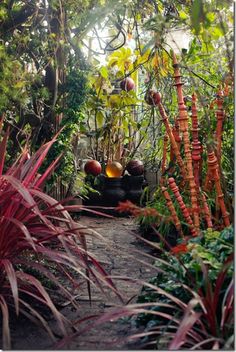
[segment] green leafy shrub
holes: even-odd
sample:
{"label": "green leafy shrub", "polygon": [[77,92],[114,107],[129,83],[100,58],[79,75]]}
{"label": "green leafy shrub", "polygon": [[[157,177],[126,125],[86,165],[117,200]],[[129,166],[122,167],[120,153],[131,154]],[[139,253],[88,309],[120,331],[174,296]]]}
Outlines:
{"label": "green leafy shrub", "polygon": [[[209,304],[211,295],[213,312],[208,315],[215,314],[218,327],[218,333],[215,337],[220,336],[225,342],[232,332],[233,324],[232,320],[224,330],[220,326],[222,319],[222,310],[225,303],[224,298],[231,286],[233,274],[233,266],[232,259],[223,276],[225,262],[233,255],[234,245],[234,231],[232,225],[220,232],[211,230],[205,230],[201,237],[197,237],[189,240],[188,244],[180,244],[172,249],[175,256],[167,253],[162,256],[161,260],[157,259],[154,265],[161,271],[149,281],[150,286],[144,286],[138,300],[139,305],[150,302],[173,304],[174,300],[179,300],[187,305],[191,300],[195,293],[199,295],[205,305]],[[177,304],[175,311],[157,305],[149,308],[151,314],[139,314],[136,319],[137,326],[143,326],[146,332],[162,326],[170,322],[170,318],[154,315],[153,312],[165,313],[171,315],[173,319],[183,317],[183,310],[179,310]],[[206,331],[210,334],[211,330],[210,319],[205,318]],[[198,305],[195,307],[196,312],[201,312],[202,307]],[[154,288],[163,289],[163,294]],[[149,340],[146,336],[142,342],[146,342]],[[160,338],[161,327],[157,334]],[[158,347],[158,337],[156,343]]]}
{"label": "green leafy shrub", "polygon": [[60,176],[61,181],[68,189],[69,185],[73,194],[73,187],[76,181],[77,176],[76,157],[77,144],[78,140],[75,137],[79,135],[81,126],[85,118],[84,114],[82,112],[82,106],[85,101],[85,98],[88,91],[86,74],[84,71],[73,68],[68,74],[66,83],[59,89],[62,96],[67,97],[63,108],[59,105],[56,112],[58,114],[63,114],[63,118],[60,125],[63,129],[48,154],[48,157],[45,163],[43,170],[49,165],[51,161],[55,159],[58,154],[63,153],[63,157],[59,166],[52,176],[48,184],[53,185]]}
{"label": "green leafy shrub", "polygon": [[[136,333],[127,337],[126,341],[136,341],[140,349],[175,350],[196,350],[233,349],[234,337],[234,302],[233,263],[233,227],[228,227],[221,232],[211,231],[206,231],[201,238],[190,240],[188,244],[180,243],[168,253],[163,250],[163,256],[157,259],[155,265],[158,274],[149,281],[137,280],[143,287],[137,303],[132,304],[112,309],[97,320],[93,326],[96,326],[105,322],[132,317],[132,321],[138,329]],[[204,256],[208,249],[213,247],[220,251],[212,257]],[[201,272],[195,273],[195,268],[201,266]],[[117,279],[128,281],[126,276]]]}

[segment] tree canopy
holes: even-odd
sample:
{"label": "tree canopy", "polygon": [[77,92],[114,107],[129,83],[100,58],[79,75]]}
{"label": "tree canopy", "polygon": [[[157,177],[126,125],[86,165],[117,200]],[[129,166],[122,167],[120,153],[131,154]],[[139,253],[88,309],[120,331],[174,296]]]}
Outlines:
{"label": "tree canopy", "polygon": [[[145,0],[102,0],[98,1],[56,0],[3,0],[0,4],[0,110],[8,123],[12,126],[10,139],[16,151],[26,143],[30,144],[32,149],[50,139],[61,126],[67,125],[61,137],[61,147],[57,146],[57,152],[70,145],[74,134],[83,132],[88,118],[95,114],[96,118],[97,130],[104,125],[106,119],[115,114],[123,106],[123,116],[130,114],[131,105],[139,105],[148,87],[155,85],[163,92],[169,111],[173,110],[173,96],[168,87],[172,71],[171,48],[167,36],[172,33],[174,42],[176,30],[181,30],[189,34],[189,48],[180,48],[179,56],[190,94],[192,86],[199,94],[203,110],[206,105],[205,101],[214,98],[218,85],[233,84],[233,9],[230,1],[219,1],[187,0],[183,1]],[[111,92],[123,78],[128,76],[132,76],[138,85],[138,90],[133,94],[109,97]],[[128,136],[129,120],[122,117],[122,123]],[[148,123],[144,118],[142,127],[146,128]],[[133,121],[133,128],[137,128],[137,124]]]}

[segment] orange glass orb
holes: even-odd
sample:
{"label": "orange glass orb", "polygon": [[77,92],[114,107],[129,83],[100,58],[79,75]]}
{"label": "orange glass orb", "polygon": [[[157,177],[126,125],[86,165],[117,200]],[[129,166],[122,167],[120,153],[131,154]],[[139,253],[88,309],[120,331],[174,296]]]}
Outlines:
{"label": "orange glass orb", "polygon": [[123,171],[123,167],[122,166],[119,162],[114,161],[110,163],[106,166],[106,175],[111,178],[117,177],[121,177]]}

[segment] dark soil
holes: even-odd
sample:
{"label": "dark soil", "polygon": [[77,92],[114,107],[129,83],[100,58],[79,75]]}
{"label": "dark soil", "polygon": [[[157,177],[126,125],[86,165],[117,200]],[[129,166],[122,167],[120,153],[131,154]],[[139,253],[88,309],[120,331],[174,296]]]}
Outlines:
{"label": "dark soil", "polygon": [[[102,241],[92,236],[87,236],[88,249],[103,265],[108,274],[115,276],[126,276],[136,279],[148,280],[154,273],[154,269],[147,265],[152,263],[154,259],[144,256],[145,253],[152,254],[152,249],[144,244],[141,240],[134,236],[138,233],[138,229],[131,218],[125,218],[117,217],[113,219],[83,216],[78,221],[89,228],[93,228],[103,236],[107,241],[106,245]],[[128,343],[126,338],[136,331],[132,320],[124,319],[118,321],[100,324],[92,329],[73,338],[70,344],[62,347],[62,349],[79,350],[139,350],[139,345],[137,342],[132,344]],[[109,311],[115,305],[121,305],[118,296],[106,289],[110,297],[104,297],[104,294],[96,288],[92,288],[92,302],[90,306],[86,284],[79,288],[77,301],[80,305],[79,312],[69,305],[60,310],[70,321],[75,321],[94,314],[101,314]],[[45,331],[41,328],[22,318],[20,318],[12,323],[12,350],[55,350],[55,346]],[[135,303],[142,286],[139,282],[131,281],[115,281],[116,285],[123,297],[125,302]],[[47,321],[55,333],[57,330],[54,320],[48,314]],[[138,259],[147,263],[147,264],[138,262]]]}

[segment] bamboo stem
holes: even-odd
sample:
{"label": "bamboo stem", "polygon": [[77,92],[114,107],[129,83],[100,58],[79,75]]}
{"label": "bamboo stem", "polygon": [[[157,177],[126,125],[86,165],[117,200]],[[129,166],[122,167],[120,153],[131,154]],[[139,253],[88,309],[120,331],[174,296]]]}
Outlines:
{"label": "bamboo stem", "polygon": [[190,230],[192,235],[195,236],[197,235],[197,232],[195,228],[189,212],[185,204],[179,191],[179,189],[175,182],[174,178],[169,178],[169,185],[176,198],[176,199],[178,202],[183,215],[186,221],[190,226]]}
{"label": "bamboo stem", "polygon": [[166,187],[162,187],[162,192],[166,200],[167,206],[171,214],[173,222],[178,232],[182,237],[183,235],[181,224],[175,209],[174,205],[168,192]]}
{"label": "bamboo stem", "polygon": [[209,170],[212,174],[212,176],[214,180],[216,191],[218,203],[220,207],[225,227],[230,226],[229,214],[227,212],[226,207],[224,201],[224,197],[221,186],[219,172],[219,166],[217,158],[213,150],[212,150],[208,152],[208,166]]}
{"label": "bamboo stem", "polygon": [[190,191],[190,195],[193,214],[193,219],[195,227],[198,229],[200,225],[199,218],[199,210],[197,196],[197,189],[196,184],[194,178],[193,170],[192,159],[188,129],[188,116],[186,107],[184,103],[182,88],[183,83],[181,81],[181,77],[179,69],[179,65],[176,58],[175,54],[173,52],[173,61],[175,85],[176,86],[178,102],[179,114],[179,118],[180,132],[182,132],[184,149],[186,161],[187,175],[187,179],[189,183]]}

